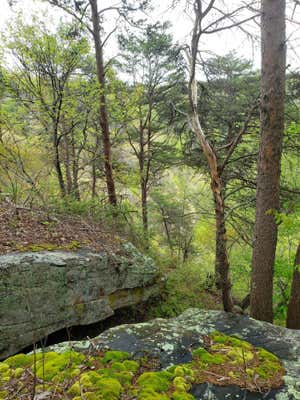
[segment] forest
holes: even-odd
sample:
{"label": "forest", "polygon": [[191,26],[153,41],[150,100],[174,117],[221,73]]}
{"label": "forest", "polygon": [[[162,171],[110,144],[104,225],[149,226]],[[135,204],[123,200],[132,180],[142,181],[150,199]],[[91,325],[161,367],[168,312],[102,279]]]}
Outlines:
{"label": "forest", "polygon": [[[147,317],[175,317],[190,307],[224,310],[294,329],[300,329],[300,76],[299,49],[293,35],[299,28],[299,3],[295,0],[228,1],[218,0],[176,0],[163,2],[164,14],[157,13],[158,2],[149,0],[98,1],[94,0],[36,0],[29,17],[18,9],[23,0],[13,0],[8,6],[12,16],[2,29],[0,59],[0,228],[0,252],[5,253],[20,249],[11,234],[22,236],[22,230],[16,229],[19,211],[30,210],[37,214],[42,210],[50,217],[42,221],[43,228],[51,230],[61,217],[99,228],[104,233],[130,242],[155,261],[164,280],[159,299],[147,309]],[[27,227],[27,236],[22,243],[22,250],[49,247],[31,225]],[[225,48],[228,35],[239,43],[226,53],[218,54],[212,43]],[[252,47],[261,52],[261,64],[241,51],[241,47]],[[82,240],[74,232],[73,247],[89,246],[89,237]],[[174,32],[182,30],[183,23],[188,33],[179,41]],[[8,209],[13,211],[8,222],[4,224],[4,216]],[[97,242],[97,228],[91,240]],[[63,227],[59,239],[65,240]]]}

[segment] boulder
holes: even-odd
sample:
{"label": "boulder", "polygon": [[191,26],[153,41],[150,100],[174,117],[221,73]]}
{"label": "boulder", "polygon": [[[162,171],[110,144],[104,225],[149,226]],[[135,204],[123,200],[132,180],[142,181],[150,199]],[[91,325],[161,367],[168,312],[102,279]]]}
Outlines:
{"label": "boulder", "polygon": [[235,335],[249,342],[255,346],[263,348],[273,353],[282,360],[286,371],[284,377],[285,385],[280,389],[271,391],[267,393],[260,393],[248,392],[236,386],[216,386],[211,384],[193,385],[191,392],[195,399],[212,400],[257,400],[261,399],[272,400],[300,400],[300,331],[294,331],[255,320],[245,316],[240,316],[219,311],[210,311],[194,309],[189,309],[178,317],[167,320],[159,319],[144,323],[123,325],[109,329],[92,340],[64,343],[55,346],[50,349],[61,353],[70,347],[77,351],[108,349],[126,351],[130,353],[135,357],[140,357],[147,353],[158,358],[162,368],[191,361],[193,349],[204,345],[203,336],[217,330],[228,335]]}
{"label": "boulder", "polygon": [[44,337],[63,328],[79,325],[86,325],[104,320],[113,315],[115,310],[144,302],[151,296],[157,293],[159,289],[158,280],[158,271],[151,259],[142,255],[130,244],[124,244],[121,254],[115,254],[107,252],[97,253],[87,250],[74,252],[54,251],[15,253],[0,256],[0,358],[5,358],[40,340]]}

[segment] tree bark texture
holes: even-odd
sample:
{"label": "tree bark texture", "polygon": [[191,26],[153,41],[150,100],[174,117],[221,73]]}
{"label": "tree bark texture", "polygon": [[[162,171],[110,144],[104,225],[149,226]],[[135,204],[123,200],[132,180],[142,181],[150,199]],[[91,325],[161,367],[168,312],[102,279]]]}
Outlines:
{"label": "tree bark texture", "polygon": [[216,252],[215,267],[216,283],[218,288],[222,289],[222,298],[225,311],[232,311],[233,303],[231,296],[230,264],[229,259],[227,248],[227,235],[225,221],[225,208],[224,202],[219,202],[214,194],[215,200],[215,210],[216,232]]}
{"label": "tree bark texture", "polygon": [[251,316],[257,319],[272,322],[273,318],[273,304],[272,300],[273,290],[273,273],[277,240],[277,227],[274,214],[279,208],[280,169],[284,126],[285,69],[286,64],[285,25],[285,0],[262,0],[261,32],[262,44],[261,108],[261,138],[258,165],[257,190],[256,197],[256,218],[254,232],[254,244],[252,262],[251,291]]}

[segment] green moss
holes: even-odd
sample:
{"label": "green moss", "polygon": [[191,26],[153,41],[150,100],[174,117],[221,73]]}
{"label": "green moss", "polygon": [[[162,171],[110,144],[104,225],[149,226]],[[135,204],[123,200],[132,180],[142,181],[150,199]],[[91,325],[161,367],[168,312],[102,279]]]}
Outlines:
{"label": "green moss", "polygon": [[[97,373],[103,376],[107,377],[111,377],[118,380],[122,386],[126,385],[126,386],[130,385],[133,377],[135,373],[138,369],[139,368],[139,364],[134,361],[128,360],[123,361],[125,362],[121,362],[117,361],[112,363],[104,368],[98,370]],[[125,354],[122,356],[125,357]],[[109,359],[112,356],[110,355]]]}
{"label": "green moss", "polygon": [[10,366],[6,363],[4,363],[0,362],[0,375],[6,373],[8,370],[9,372]]}
{"label": "green moss", "polygon": [[102,378],[102,377],[97,381],[96,386],[96,393],[97,393],[102,396],[104,400],[117,400],[119,397],[122,391],[122,387],[118,380],[117,380],[113,378]]}
{"label": "green moss", "polygon": [[113,371],[125,371],[126,369],[123,363],[119,362],[115,362],[111,365],[110,369]]}
{"label": "green moss", "polygon": [[104,364],[105,364],[112,361],[122,361],[127,360],[130,358],[130,354],[126,352],[118,351],[107,351],[104,356],[102,360]]}
{"label": "green moss", "polygon": [[[84,400],[101,400],[102,398],[103,397],[98,397],[100,396],[93,392],[85,392],[84,394]],[[82,400],[83,398],[82,396],[77,396],[72,399],[74,400]]]}
{"label": "green moss", "polygon": [[17,368],[13,371],[12,376],[15,378],[19,378],[23,375],[24,371],[24,369],[22,368]]}
{"label": "green moss", "polygon": [[177,392],[178,391],[183,392],[187,392],[190,388],[190,384],[185,380],[185,378],[176,376],[173,381],[173,385]]}
{"label": "green moss", "polygon": [[89,371],[89,372],[82,374],[79,381],[72,385],[68,392],[69,395],[77,396],[81,395],[82,391],[86,391],[97,394],[99,399],[108,400],[117,400],[122,390],[122,386],[118,380],[111,377],[106,377],[94,371]]}
{"label": "green moss", "polygon": [[71,386],[67,392],[70,396],[74,396],[76,399],[76,396],[80,396],[81,394],[81,387],[82,387],[79,381],[77,382],[76,382]]}
{"label": "green moss", "polygon": [[107,351],[103,354],[86,356],[71,350],[61,354],[53,352],[41,353],[27,355],[21,354],[11,357],[4,362],[0,364],[0,383],[2,387],[14,385],[14,389],[20,391],[25,398],[30,392],[30,385],[23,386],[19,379],[28,368],[33,369],[34,360],[36,360],[35,368],[38,378],[45,382],[37,386],[37,391],[57,391],[59,387],[64,387],[70,400],[119,400],[124,397],[142,400],[190,400],[195,399],[189,392],[193,383],[200,384],[206,382],[218,384],[214,376],[227,376],[228,383],[239,384],[242,388],[246,384],[251,388],[255,379],[255,386],[265,391],[271,389],[273,383],[277,388],[284,371],[282,365],[276,356],[263,349],[257,349],[242,340],[215,332],[209,339],[210,346],[206,349],[200,347],[192,352],[193,360],[189,363],[172,366],[164,371],[151,371],[151,363],[149,359],[132,360],[129,353],[120,351]]}
{"label": "green moss", "polygon": [[118,380],[122,386],[128,386],[131,384],[133,376],[133,374],[128,371],[121,371],[123,372],[116,373],[112,375],[112,377]]}
{"label": "green moss", "polygon": [[[194,373],[193,368],[191,363],[187,363],[187,364],[180,365],[172,367],[172,372],[173,372],[175,376],[184,377],[188,377],[191,382],[194,378]],[[171,373],[171,368],[170,371]]]}
{"label": "green moss", "polygon": [[275,362],[279,361],[278,360],[278,358],[273,354],[262,348],[258,348],[258,356],[260,361],[264,361],[267,360]]}
{"label": "green moss", "polygon": [[10,375],[6,375],[2,374],[0,377],[0,385],[3,386],[9,382],[11,378]]}
{"label": "green moss", "polygon": [[200,348],[197,349],[193,351],[192,356],[193,354],[193,357],[205,364],[221,364],[225,362],[225,357],[219,354],[212,354],[210,353],[206,350],[200,347]]}
{"label": "green moss", "polygon": [[254,355],[252,351],[246,350],[242,347],[241,348],[237,347],[233,347],[232,349],[227,352],[227,356],[233,361],[229,362],[232,364],[244,364],[245,362],[247,363],[253,359],[254,357]]}
{"label": "green moss", "polygon": [[51,243],[43,243],[24,245],[20,245],[16,246],[16,249],[21,252],[34,252],[45,251],[66,250],[75,250],[80,248],[81,247],[81,243],[75,240],[74,240],[69,243],[67,243],[63,245],[59,245]]}
{"label": "green moss", "polygon": [[216,343],[218,343],[231,346],[231,347],[235,347],[242,348],[246,350],[251,350],[252,347],[251,344],[236,337],[232,336],[228,336],[219,332],[216,331],[211,334],[212,340]]}
{"label": "green moss", "polygon": [[69,351],[62,354],[58,354],[54,352],[45,353],[43,358],[39,360],[36,364],[36,374],[38,378],[43,379],[47,381],[63,382],[65,379],[72,378],[76,372],[80,372],[77,367],[84,361],[85,357],[83,354],[77,353],[73,351]]}
{"label": "green moss", "polygon": [[131,360],[125,360],[123,363],[123,364],[125,368],[125,370],[130,371],[134,373],[136,373],[139,368],[139,364],[135,361]]}
{"label": "green moss", "polygon": [[8,398],[8,392],[6,391],[1,390],[0,393],[0,400],[4,400]]}
{"label": "green moss", "polygon": [[22,354],[17,354],[5,360],[5,364],[9,365],[12,368],[23,368],[31,366],[33,362],[33,356]]}
{"label": "green moss", "polygon": [[40,244],[32,244],[21,246],[17,246],[17,250],[22,252],[26,252],[28,251],[32,252],[45,251],[45,250],[50,251],[58,250],[59,246],[54,244],[48,243],[42,243]]}
{"label": "green moss", "polygon": [[140,393],[138,395],[138,400],[169,400],[169,396],[168,396],[165,394],[155,392],[153,389],[147,388],[140,391]]}
{"label": "green moss", "polygon": [[170,372],[164,371],[160,371],[158,372],[146,372],[144,373],[139,377],[137,382],[139,387],[142,389],[150,389],[156,392],[163,392],[168,390],[171,385],[172,381],[171,381],[173,376]]}
{"label": "green moss", "polygon": [[174,400],[194,400],[195,398],[191,394],[187,393],[183,393],[179,391],[175,391],[172,395],[171,399]]}
{"label": "green moss", "polygon": [[131,384],[132,379],[134,375],[134,373],[127,371],[124,370],[120,372],[115,370],[113,370],[110,368],[105,368],[103,369],[99,369],[97,372],[98,374],[108,378],[110,377],[118,380],[121,385],[124,386],[124,385],[127,386]]}
{"label": "green moss", "polygon": [[273,376],[281,370],[281,366],[278,363],[266,360],[265,362],[254,368],[254,372],[264,379],[267,379]]}

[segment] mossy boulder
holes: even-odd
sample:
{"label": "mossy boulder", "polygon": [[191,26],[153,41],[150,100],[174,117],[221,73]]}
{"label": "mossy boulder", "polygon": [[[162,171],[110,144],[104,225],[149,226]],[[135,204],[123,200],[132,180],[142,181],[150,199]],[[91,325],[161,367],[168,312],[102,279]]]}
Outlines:
{"label": "mossy boulder", "polygon": [[[193,386],[207,383],[216,385],[233,384],[251,392],[259,391],[264,394],[283,385],[284,368],[279,358],[264,349],[256,348],[249,343],[222,334],[217,332],[202,337],[206,348],[200,347],[191,351],[191,362],[171,366],[164,369],[148,354],[135,357],[124,351],[113,350],[99,351],[95,350],[84,353],[68,350],[60,353],[53,351],[40,352],[28,355],[20,354],[9,358],[0,364],[0,381],[3,388],[2,398],[9,400],[11,395],[17,391],[22,398],[29,399],[33,391],[34,385],[37,398],[47,390],[51,398],[63,398],[67,392],[68,399],[107,400],[135,399],[140,400],[192,400],[197,398],[192,392]],[[241,362],[239,350],[249,353],[253,356],[243,357]],[[217,342],[213,339],[222,338]]]}
{"label": "mossy boulder", "polygon": [[[272,361],[277,357],[282,361],[285,371],[282,387],[274,389],[267,393],[246,392],[247,400],[266,399],[275,400],[300,400],[300,332],[290,330],[267,323],[254,320],[248,317],[217,311],[190,309],[179,316],[171,319],[158,319],[144,323],[118,326],[110,329],[93,339],[93,346],[88,341],[72,342],[71,346],[80,351],[90,348],[118,350],[138,355],[150,355],[157,359],[162,369],[166,369],[172,366],[176,371],[175,376],[183,377],[187,384],[191,384],[190,393],[197,399],[208,399],[218,400],[231,399],[240,400],[244,399],[245,391],[236,384],[230,384],[242,378],[238,373],[239,367],[246,371],[251,383],[251,376],[255,379],[267,379],[267,375],[274,372]],[[192,353],[197,352],[210,357],[215,361],[220,357],[226,357],[232,368],[228,372],[229,382],[223,381],[224,387],[210,382],[199,384],[193,383],[193,379],[198,378],[192,366],[196,360]],[[65,351],[70,345],[65,343],[54,347],[55,351]],[[223,364],[215,363],[210,371],[215,373]],[[204,338],[208,335],[212,335],[211,351],[209,347],[209,342]],[[207,364],[207,359],[202,360],[198,359],[197,363]],[[252,350],[253,345],[257,349],[254,356]],[[257,361],[261,365],[254,365]]]}
{"label": "mossy boulder", "polygon": [[[247,318],[221,312],[189,310],[179,317],[169,320],[158,319],[147,323],[121,326],[108,330],[92,341],[70,342],[54,346],[46,350],[45,354],[16,355],[0,364],[0,375],[3,382],[0,391],[0,399],[8,400],[12,392],[17,389],[12,385],[18,385],[18,390],[28,390],[28,377],[32,376],[32,367],[35,360],[39,377],[38,392],[56,390],[62,388],[71,400],[80,400],[81,392],[89,400],[109,399],[113,400],[128,398],[138,400],[182,400],[205,399],[220,400],[228,399],[267,400],[300,400],[300,332],[277,327]],[[44,375],[40,375],[42,359],[44,360]]]}

